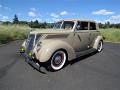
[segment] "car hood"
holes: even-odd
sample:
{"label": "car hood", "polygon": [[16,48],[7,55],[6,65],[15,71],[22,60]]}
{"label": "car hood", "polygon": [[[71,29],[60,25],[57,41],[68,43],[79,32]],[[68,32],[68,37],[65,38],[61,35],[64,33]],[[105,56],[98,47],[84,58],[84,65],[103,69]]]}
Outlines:
{"label": "car hood", "polygon": [[46,34],[53,34],[57,33],[55,34],[64,33],[70,33],[74,31],[71,30],[59,29],[38,29],[31,31],[30,34],[37,34],[35,33],[39,34],[37,33]]}

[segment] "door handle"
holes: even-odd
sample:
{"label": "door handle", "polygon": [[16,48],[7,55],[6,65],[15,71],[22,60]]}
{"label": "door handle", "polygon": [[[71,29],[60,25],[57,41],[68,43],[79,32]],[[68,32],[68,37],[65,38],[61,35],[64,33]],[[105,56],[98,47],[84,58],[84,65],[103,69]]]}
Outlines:
{"label": "door handle", "polygon": [[77,35],[80,41],[81,41],[81,37],[78,35]]}

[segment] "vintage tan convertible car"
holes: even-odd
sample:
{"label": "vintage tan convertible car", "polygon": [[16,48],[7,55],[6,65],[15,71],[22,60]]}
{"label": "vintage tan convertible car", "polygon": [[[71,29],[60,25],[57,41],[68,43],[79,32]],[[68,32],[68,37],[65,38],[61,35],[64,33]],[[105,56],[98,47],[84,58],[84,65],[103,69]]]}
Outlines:
{"label": "vintage tan convertible car", "polygon": [[99,29],[98,25],[95,21],[87,20],[78,20],[76,19],[72,20],[62,20],[55,23],[53,29],[34,30],[30,32],[30,33],[27,40],[24,41],[20,49],[20,52],[25,54],[29,59],[29,61],[32,61],[32,64],[40,66],[40,63],[49,62],[48,66],[50,70],[59,70],[64,66],[67,61],[72,60],[76,58],[89,53],[96,50],[99,52],[103,49],[103,39],[99,31],[97,30]]}

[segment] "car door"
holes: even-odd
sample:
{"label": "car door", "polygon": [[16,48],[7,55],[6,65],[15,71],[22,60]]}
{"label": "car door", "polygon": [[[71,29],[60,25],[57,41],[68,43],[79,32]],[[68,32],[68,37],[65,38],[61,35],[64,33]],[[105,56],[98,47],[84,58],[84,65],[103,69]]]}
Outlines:
{"label": "car door", "polygon": [[98,30],[97,31],[98,27],[97,29],[97,24],[94,22],[90,22],[89,24],[90,36],[90,46],[92,46],[92,45],[99,34],[100,34]]}
{"label": "car door", "polygon": [[80,21],[79,21],[76,26],[74,33],[74,37],[73,44],[75,51],[78,52],[83,51],[89,49],[89,45],[90,35],[88,28],[88,22]]}

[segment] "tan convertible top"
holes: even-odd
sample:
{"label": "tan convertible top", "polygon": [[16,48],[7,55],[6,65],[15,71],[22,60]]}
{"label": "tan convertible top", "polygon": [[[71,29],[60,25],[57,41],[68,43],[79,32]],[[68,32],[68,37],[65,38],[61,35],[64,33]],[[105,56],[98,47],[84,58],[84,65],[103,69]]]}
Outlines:
{"label": "tan convertible top", "polygon": [[[64,28],[62,31],[62,29],[59,31],[55,30],[57,31],[50,29],[40,29],[42,30],[38,29],[36,29],[30,32],[30,34],[44,33],[69,33],[73,31],[71,30],[66,30],[65,32]],[[93,20],[81,19],[63,19],[65,20],[56,21],[56,22],[69,21],[77,22],[77,21],[90,22],[96,23],[97,22]]]}
{"label": "tan convertible top", "polygon": [[63,20],[58,21],[56,22],[67,21],[81,21],[92,22],[96,23],[96,21],[87,19],[65,19]]}

